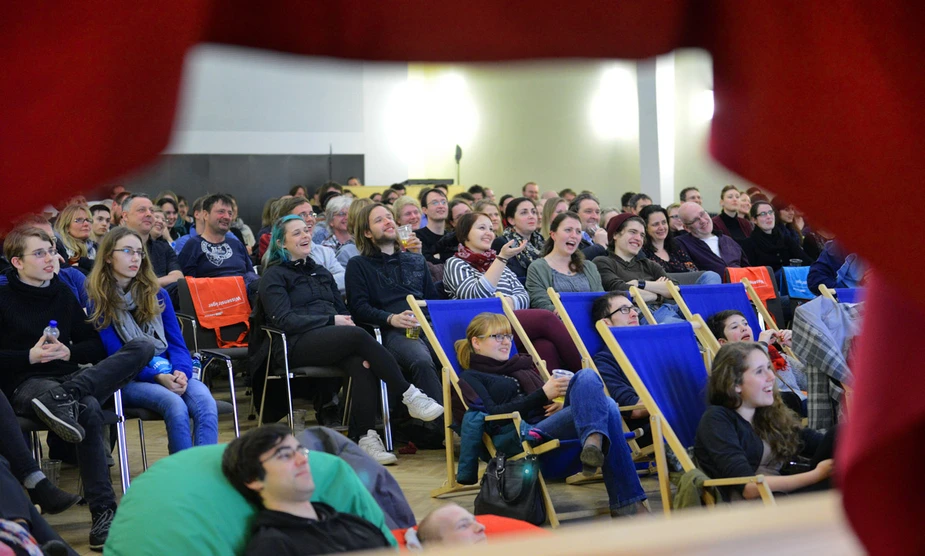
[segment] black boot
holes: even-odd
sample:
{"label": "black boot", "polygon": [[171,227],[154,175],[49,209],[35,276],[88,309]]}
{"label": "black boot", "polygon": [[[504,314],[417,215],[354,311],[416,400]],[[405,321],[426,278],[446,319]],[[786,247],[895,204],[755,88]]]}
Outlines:
{"label": "black boot", "polygon": [[32,502],[40,507],[43,514],[57,514],[63,512],[78,503],[82,498],[78,495],[69,493],[60,489],[51,483],[50,479],[44,478],[33,488],[27,489]]}
{"label": "black boot", "polygon": [[85,434],[84,430],[77,420],[78,402],[62,388],[55,387],[37,397],[32,399],[32,406],[38,418],[46,424],[51,430],[65,441],[76,444],[83,441]]}

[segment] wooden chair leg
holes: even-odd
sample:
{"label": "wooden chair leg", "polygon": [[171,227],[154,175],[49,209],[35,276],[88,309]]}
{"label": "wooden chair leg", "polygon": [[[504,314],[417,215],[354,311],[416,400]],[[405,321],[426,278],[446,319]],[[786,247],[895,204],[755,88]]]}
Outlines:
{"label": "wooden chair leg", "polygon": [[667,458],[661,424],[661,419],[657,416],[651,416],[650,419],[659,484],[663,507],[666,517],[670,517],[671,513],[671,498],[669,477],[669,473],[667,463]]}

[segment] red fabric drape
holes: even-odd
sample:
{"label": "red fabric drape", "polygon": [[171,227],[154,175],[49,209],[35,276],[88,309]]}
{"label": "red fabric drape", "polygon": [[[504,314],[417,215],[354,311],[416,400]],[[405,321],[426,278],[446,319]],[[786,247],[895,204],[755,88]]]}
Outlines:
{"label": "red fabric drape", "polygon": [[[880,269],[879,287],[868,295],[868,325],[856,361],[855,410],[837,461],[848,515],[868,549],[875,553],[904,541],[900,552],[923,552],[925,547],[914,526],[923,514],[917,503],[924,491],[919,482],[876,491],[887,505],[860,496],[872,493],[887,472],[917,471],[923,455],[923,396],[910,396],[925,379],[925,366],[916,356],[887,368],[908,340],[921,337],[925,290],[916,290],[920,272],[917,261],[925,260],[925,221],[918,215],[925,175],[925,116],[920,107],[925,75],[920,68],[924,43],[925,4],[898,0],[840,2],[642,1],[560,3],[549,0],[522,3],[475,0],[466,3],[279,0],[273,3],[198,0],[131,3],[87,0],[46,6],[12,2],[0,4],[2,77],[0,86],[0,181],[10,202],[0,203],[0,220],[89,188],[151,162],[168,143],[185,52],[199,42],[215,42],[305,54],[381,60],[470,61],[554,57],[644,58],[680,47],[702,47],[713,55],[716,107],[710,146],[715,158],[735,172],[794,201],[817,223],[837,232],[841,242]],[[883,431],[903,440],[904,458],[885,458]],[[901,415],[889,407],[906,392]]]}

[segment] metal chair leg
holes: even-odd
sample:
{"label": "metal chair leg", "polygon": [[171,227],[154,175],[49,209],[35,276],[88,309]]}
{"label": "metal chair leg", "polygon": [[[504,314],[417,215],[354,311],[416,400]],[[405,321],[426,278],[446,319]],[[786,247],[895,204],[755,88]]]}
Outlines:
{"label": "metal chair leg", "polygon": [[352,398],[351,394],[352,386],[352,378],[348,378],[347,385],[345,392],[344,399],[344,410],[343,415],[342,426],[349,427],[349,422],[351,414],[352,408]]}
{"label": "metal chair leg", "polygon": [[147,471],[148,467],[146,452],[146,445],[144,435],[144,428],[142,419],[138,419],[139,435],[141,450],[143,469],[143,471]]}
{"label": "metal chair leg", "polygon": [[37,464],[41,467],[42,455],[41,440],[38,431],[31,431],[33,457],[35,458]]}
{"label": "metal chair leg", "polygon": [[231,402],[233,407],[234,429],[236,438],[240,436],[239,418],[237,405],[236,402],[236,397],[234,377],[233,366],[231,360],[227,358],[226,362],[230,387]]}
{"label": "metal chair leg", "polygon": [[123,494],[127,491],[130,485],[130,474],[126,442],[126,437],[124,423],[124,414],[123,410],[121,390],[116,390],[114,394],[114,404],[118,420],[116,424],[117,430],[119,457],[119,463]]}
{"label": "metal chair leg", "polygon": [[287,393],[288,413],[288,421],[290,429],[294,429],[294,416],[292,399],[289,362],[288,357],[288,347],[285,333],[280,336],[283,348],[284,356],[284,362],[285,380]]}
{"label": "metal chair leg", "polygon": [[383,430],[385,438],[385,446],[387,451],[391,452],[393,449],[392,437],[390,421],[390,414],[388,396],[388,389],[386,384],[384,381],[380,381],[381,393],[382,416],[383,422]]}

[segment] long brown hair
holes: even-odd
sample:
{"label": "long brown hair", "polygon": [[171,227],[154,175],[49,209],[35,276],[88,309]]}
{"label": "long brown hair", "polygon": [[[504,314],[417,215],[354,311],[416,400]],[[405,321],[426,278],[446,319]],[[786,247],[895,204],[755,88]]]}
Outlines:
{"label": "long brown hair", "polygon": [[[748,370],[747,358],[752,351],[761,351],[766,357],[768,352],[762,344],[755,342],[737,342],[724,345],[719,351],[714,359],[708,386],[708,403],[736,410],[743,404],[741,396],[735,388],[742,385],[744,373]],[[784,405],[775,383],[774,392],[774,402],[771,406],[756,408],[752,422],[752,426],[761,439],[768,443],[775,458],[789,458],[798,454],[800,449],[799,429],[801,425],[798,417],[794,412]]]}
{"label": "long brown hair", "polygon": [[152,268],[149,255],[144,242],[138,233],[124,227],[118,227],[109,232],[101,241],[93,268],[86,281],[88,297],[93,309],[88,320],[99,330],[106,328],[118,320],[123,310],[121,296],[117,294],[119,287],[111,266],[111,258],[118,242],[129,235],[137,237],[145,252],[145,257],[140,260],[138,273],[130,283],[129,290],[137,307],[133,314],[134,320],[140,325],[150,322],[159,316],[164,309],[157,297],[160,287]]}
{"label": "long brown hair", "polygon": [[80,240],[70,235],[69,230],[70,227],[79,212],[85,213],[86,217],[92,221],[92,216],[87,206],[78,204],[73,204],[67,206],[62,210],[55,223],[55,227],[68,251],[72,252],[77,256],[82,257],[86,257],[88,253],[88,248],[85,240]]}
{"label": "long brown hair", "polygon": [[501,314],[485,312],[479,314],[472,319],[466,330],[466,338],[457,340],[454,345],[458,362],[462,369],[469,369],[472,354],[475,353],[471,342],[472,338],[482,336],[494,334],[511,334],[511,325],[507,317]]}
{"label": "long brown hair", "polygon": [[[357,248],[362,256],[377,256],[381,251],[379,247],[372,238],[366,237],[366,232],[370,230],[370,217],[372,212],[377,208],[381,207],[388,211],[388,215],[394,219],[391,208],[381,203],[372,203],[362,207],[356,215],[356,219],[354,229],[354,240]],[[396,251],[401,248],[397,238],[395,242],[396,247]]]}
{"label": "long brown hair", "polygon": [[[556,216],[550,224],[549,228],[550,232],[549,236],[545,241],[543,249],[543,257],[547,256],[553,251],[555,243],[550,233],[557,231],[562,222],[567,219],[573,219],[581,223],[579,216],[573,212],[565,212]],[[570,255],[569,268],[572,272],[578,273],[583,272],[585,259],[583,254],[578,248]]]}

